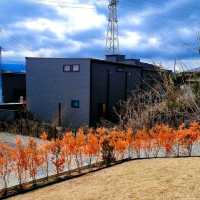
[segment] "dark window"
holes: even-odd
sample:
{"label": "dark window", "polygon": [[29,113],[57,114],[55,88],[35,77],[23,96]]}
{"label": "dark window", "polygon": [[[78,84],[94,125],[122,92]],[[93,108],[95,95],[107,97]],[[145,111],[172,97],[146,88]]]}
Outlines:
{"label": "dark window", "polygon": [[80,101],[78,100],[72,100],[71,103],[71,107],[74,108],[80,108]]}

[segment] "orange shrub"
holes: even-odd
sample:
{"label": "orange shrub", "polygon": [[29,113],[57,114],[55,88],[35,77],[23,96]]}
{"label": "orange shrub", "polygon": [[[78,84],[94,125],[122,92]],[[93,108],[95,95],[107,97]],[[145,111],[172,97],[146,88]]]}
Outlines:
{"label": "orange shrub", "polygon": [[26,146],[24,146],[20,138],[18,136],[16,139],[16,146],[13,152],[14,169],[15,172],[17,176],[20,187],[21,186],[24,179],[26,179],[26,173],[28,169],[28,156]]}
{"label": "orange shrub", "polygon": [[83,156],[85,148],[85,136],[83,132],[83,129],[79,129],[75,138],[74,151],[75,156],[75,160],[77,167],[79,170],[80,172],[80,167],[84,166],[83,165]]}
{"label": "orange shrub", "polygon": [[192,122],[188,128],[185,127],[184,124],[180,125],[180,126],[177,132],[176,133],[176,138],[179,149],[178,147],[178,154],[179,156],[180,147],[184,150],[186,150],[189,157],[190,155],[191,157],[193,145],[199,141],[200,137],[200,127],[199,123],[195,122]]}
{"label": "orange shrub", "polygon": [[72,169],[71,168],[71,165],[73,157],[73,156],[75,153],[75,139],[72,132],[69,132],[65,133],[65,134],[62,140],[62,153],[65,159],[65,163],[67,166],[68,170]]}
{"label": "orange shrub", "polygon": [[39,167],[41,167],[43,163],[44,160],[41,153],[40,148],[39,150],[38,146],[36,142],[33,138],[30,138],[28,142],[27,148],[26,153],[27,151],[28,162],[27,164],[28,166],[30,178],[32,178],[33,181],[36,182],[36,176],[38,172]]}
{"label": "orange shrub", "polygon": [[109,164],[117,159],[129,158],[133,157],[133,153],[135,153],[137,158],[145,157],[148,158],[152,156],[156,157],[162,155],[163,151],[165,156],[174,155],[179,156],[181,152],[187,153],[186,155],[191,156],[193,151],[193,147],[195,144],[199,144],[200,138],[200,124],[196,122],[192,122],[187,128],[185,125],[180,125],[178,129],[174,129],[164,124],[157,125],[149,130],[143,129],[135,131],[131,129],[124,130],[99,128],[95,129],[89,129],[85,134],[82,128],[78,130],[75,137],[72,132],[68,131],[62,138],[50,141],[47,140],[48,136],[45,132],[41,135],[42,142],[37,144],[33,138],[29,139],[27,144],[23,144],[20,138],[17,136],[15,147],[12,148],[8,145],[0,143],[0,178],[3,180],[5,189],[8,185],[9,175],[13,173],[18,180],[20,187],[25,180],[28,173],[31,179],[36,182],[38,171],[41,167],[45,168],[47,179],[49,174],[49,163],[51,162],[54,167],[56,174],[58,174],[64,171],[65,167],[69,170],[71,169],[71,165],[75,163],[80,172],[81,167],[89,160],[89,167],[94,162],[101,160],[105,161],[105,163]]}
{"label": "orange shrub", "polygon": [[13,149],[9,146],[5,144],[1,143],[0,144],[0,151],[1,149],[0,154],[0,176],[3,181],[4,185],[4,189],[7,189],[9,180],[9,177],[13,169],[13,164],[12,155]]}
{"label": "orange shrub", "polygon": [[89,164],[90,166],[92,162],[92,158],[97,157],[99,155],[100,147],[98,139],[96,135],[94,135],[96,134],[92,132],[92,130],[90,130],[90,131],[87,135],[86,138],[85,151],[85,155],[89,157]]}
{"label": "orange shrub", "polygon": [[45,169],[47,180],[49,176],[49,163],[50,151],[51,145],[49,141],[47,140],[48,136],[46,132],[43,132],[40,137],[43,142],[40,146],[40,149],[41,155],[43,159],[43,164]]}
{"label": "orange shrub", "polygon": [[62,153],[62,141],[59,139],[55,139],[57,140],[52,140],[50,144],[50,148],[51,158],[52,163],[54,166],[56,171],[56,175],[57,174],[61,173],[64,169],[65,158],[63,154]]}

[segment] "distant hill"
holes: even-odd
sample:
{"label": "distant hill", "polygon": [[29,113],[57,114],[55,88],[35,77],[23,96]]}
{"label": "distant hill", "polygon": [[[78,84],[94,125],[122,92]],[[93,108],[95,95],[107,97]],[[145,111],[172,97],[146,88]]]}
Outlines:
{"label": "distant hill", "polygon": [[25,72],[26,68],[25,70],[25,64],[21,63],[23,64],[19,63],[3,63],[1,67],[1,70],[4,72]]}
{"label": "distant hill", "polygon": [[200,72],[200,67],[199,67],[192,69],[188,70],[188,72]]}

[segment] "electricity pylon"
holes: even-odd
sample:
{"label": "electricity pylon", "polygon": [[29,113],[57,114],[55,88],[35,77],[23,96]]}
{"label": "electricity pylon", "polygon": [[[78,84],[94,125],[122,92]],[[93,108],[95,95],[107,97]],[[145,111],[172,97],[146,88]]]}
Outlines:
{"label": "electricity pylon", "polygon": [[109,4],[108,7],[109,11],[108,16],[108,25],[107,30],[106,45],[106,49],[108,54],[118,54],[119,52],[119,41],[118,24],[118,14],[117,9],[119,1],[120,0],[109,0]]}

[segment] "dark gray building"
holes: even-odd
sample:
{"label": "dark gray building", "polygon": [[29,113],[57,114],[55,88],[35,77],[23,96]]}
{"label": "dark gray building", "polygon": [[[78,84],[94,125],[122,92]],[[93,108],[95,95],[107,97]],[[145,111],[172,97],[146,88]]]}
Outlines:
{"label": "dark gray building", "polygon": [[6,103],[16,103],[20,102],[20,98],[23,97],[25,100],[26,94],[26,77],[25,73],[19,72],[2,72],[1,74],[2,92],[3,102]]}
{"label": "dark gray building", "polygon": [[28,109],[37,117],[42,120],[51,122],[60,123],[66,126],[79,127],[83,125],[95,125],[101,117],[114,120],[113,107],[121,100],[126,100],[130,92],[141,87],[144,85],[144,77],[148,77],[152,76],[155,78],[151,79],[145,78],[151,84],[152,80],[159,78],[157,71],[153,65],[140,62],[140,60],[132,59],[125,59],[125,56],[121,55],[110,55],[104,60],[85,58],[26,58],[27,74],[26,88]]}
{"label": "dark gray building", "polygon": [[26,76],[24,72],[1,71],[1,77],[0,75],[1,80],[2,96],[2,101],[0,104],[0,121],[12,121],[18,117],[19,115],[19,111],[25,109],[26,105],[24,99],[25,101],[26,93]]}

